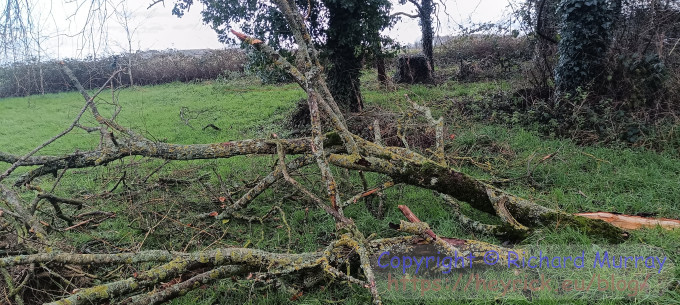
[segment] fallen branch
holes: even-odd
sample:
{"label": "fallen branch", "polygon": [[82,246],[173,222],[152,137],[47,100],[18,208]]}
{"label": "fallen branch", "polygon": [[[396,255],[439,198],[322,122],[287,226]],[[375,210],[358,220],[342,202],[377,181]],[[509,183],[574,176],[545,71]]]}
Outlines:
{"label": "fallen branch", "polygon": [[[242,217],[237,213],[278,180],[283,179],[313,201],[317,207],[334,218],[336,239],[323,249],[299,254],[277,253],[248,248],[224,248],[194,252],[142,251],[134,253],[98,254],[61,253],[52,247],[42,226],[44,222],[28,211],[15,193],[0,183],[0,198],[9,208],[6,214],[17,217],[28,234],[21,235],[44,243],[32,248],[36,254],[0,258],[0,268],[37,264],[45,268],[50,264],[69,264],[73,265],[154,263],[147,269],[129,277],[83,289],[50,304],[72,304],[109,303],[120,301],[141,304],[161,302],[182,294],[202,283],[233,275],[257,274],[245,278],[282,286],[281,275],[304,275],[314,273],[330,279],[341,279],[368,289],[374,304],[382,304],[370,258],[390,247],[410,247],[416,244],[432,244],[446,254],[471,254],[480,259],[487,250],[494,250],[506,258],[508,249],[479,241],[440,237],[405,206],[399,206],[408,221],[401,221],[398,230],[414,235],[383,239],[366,238],[351,218],[343,214],[343,206],[397,184],[402,183],[436,191],[456,207],[456,200],[467,202],[473,208],[498,216],[504,224],[492,226],[471,220],[456,210],[458,219],[480,231],[513,240],[523,239],[535,229],[571,226],[585,233],[617,241],[624,237],[624,231],[601,220],[587,218],[544,207],[528,200],[517,197],[447,166],[443,138],[443,118],[435,120],[428,108],[412,103],[413,108],[422,114],[436,130],[435,161],[409,149],[399,121],[396,131],[406,147],[386,147],[380,144],[379,125],[375,124],[375,142],[367,141],[349,131],[342,113],[327,88],[318,55],[302,17],[292,1],[274,0],[287,22],[298,48],[296,67],[261,40],[233,31],[238,38],[267,55],[278,66],[286,70],[307,93],[312,124],[312,137],[297,139],[259,139],[207,144],[172,144],[149,140],[140,134],[117,123],[114,116],[110,119],[102,116],[89,94],[65,65],[63,70],[87,102],[70,129],[76,125],[87,108],[100,126],[100,144],[97,149],[60,156],[33,156],[41,147],[23,157],[0,152],[0,162],[12,163],[11,167],[40,166],[19,177],[16,186],[26,185],[38,177],[61,170],[94,167],[132,156],[173,160],[223,159],[243,155],[266,155],[278,157],[276,167],[266,176],[255,183],[238,200],[206,215],[218,219],[232,218],[261,221],[270,214],[257,218]],[[364,191],[343,202],[330,166],[383,174],[393,180],[369,191],[364,178]],[[323,200],[289,174],[313,162],[317,163],[327,199]],[[184,227],[190,227],[218,240],[214,234],[169,217],[162,216]],[[335,130],[326,134],[321,133],[321,112]],[[362,271],[356,275],[342,272],[339,267],[358,264]],[[287,155],[304,155],[292,161],[285,163]],[[86,225],[90,220],[84,220],[68,229]],[[173,184],[196,181],[174,179]],[[55,203],[56,215],[64,216]]]}
{"label": "fallen branch", "polygon": [[599,219],[611,224],[622,229],[631,230],[635,230],[643,228],[654,228],[658,226],[668,230],[680,228],[680,220],[664,218],[650,218],[637,216],[617,214],[605,212],[597,212],[593,213],[577,213],[576,215],[592,219]]}

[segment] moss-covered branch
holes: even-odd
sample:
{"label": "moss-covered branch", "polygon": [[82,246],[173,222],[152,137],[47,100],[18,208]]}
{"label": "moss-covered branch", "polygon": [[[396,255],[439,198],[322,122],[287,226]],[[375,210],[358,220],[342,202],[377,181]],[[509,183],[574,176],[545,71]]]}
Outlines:
{"label": "moss-covered branch", "polygon": [[[131,304],[155,304],[183,294],[203,284],[232,275],[244,275],[250,272],[262,272],[277,275],[300,272],[304,270],[316,270],[328,276],[346,280],[356,284],[367,285],[375,296],[374,303],[380,303],[370,263],[371,259],[388,247],[408,247],[418,243],[444,243],[445,252],[452,251],[454,245],[458,251],[472,251],[476,253],[490,249],[504,250],[503,248],[474,241],[441,238],[426,240],[412,236],[368,241],[355,239],[351,231],[342,235],[339,240],[333,242],[323,251],[295,254],[266,252],[261,250],[244,248],[225,248],[189,253],[154,250],[131,253],[105,254],[45,253],[8,257],[0,259],[0,268],[33,264],[61,264],[80,265],[103,264],[126,265],[152,262],[161,264],[128,278],[78,290],[73,294],[63,299],[47,304],[54,305],[99,304],[112,302],[129,295],[139,295],[125,302]],[[336,266],[341,262],[342,258],[338,253],[347,253],[354,252],[366,275],[366,281],[352,277],[338,270]],[[208,268],[208,270],[162,290],[147,294],[140,294],[148,289],[168,280],[200,268]],[[402,230],[421,235],[421,231],[403,226]],[[423,228],[428,226],[424,223],[420,223]]]}
{"label": "moss-covered branch", "polygon": [[[603,221],[577,216],[542,206],[528,200],[515,196],[460,172],[433,161],[417,161],[392,152],[385,147],[379,156],[360,156],[333,154],[329,157],[331,163],[340,167],[381,173],[389,176],[397,183],[403,183],[421,187],[449,195],[455,199],[469,203],[473,208],[496,215],[497,211],[494,205],[501,201],[505,215],[501,219],[509,220],[514,219],[517,223],[506,222],[506,227],[495,227],[490,233],[496,235],[505,235],[514,239],[523,239],[528,232],[524,227],[534,229],[545,227],[571,226],[587,234],[603,237],[611,241],[620,241],[626,236],[622,230]],[[374,153],[373,143],[366,143],[371,148],[364,151]],[[359,143],[362,148],[364,143]]]}

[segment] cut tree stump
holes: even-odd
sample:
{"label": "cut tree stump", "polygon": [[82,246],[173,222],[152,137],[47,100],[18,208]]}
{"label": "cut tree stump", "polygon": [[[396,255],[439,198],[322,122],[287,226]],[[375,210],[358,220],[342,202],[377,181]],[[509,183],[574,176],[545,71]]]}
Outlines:
{"label": "cut tree stump", "polygon": [[428,59],[422,54],[417,54],[415,55],[405,55],[398,58],[397,67],[397,71],[394,79],[396,83],[407,83],[411,84],[418,83],[433,83],[434,81],[431,68]]}

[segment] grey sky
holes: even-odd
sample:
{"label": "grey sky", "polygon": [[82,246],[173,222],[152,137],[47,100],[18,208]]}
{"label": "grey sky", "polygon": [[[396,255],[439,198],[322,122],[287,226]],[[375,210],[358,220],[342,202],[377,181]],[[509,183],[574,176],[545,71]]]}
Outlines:
{"label": "grey sky", "polygon": [[[87,7],[81,8],[78,14],[68,17],[75,11],[79,4],[90,3],[91,0],[33,0],[36,6],[33,10],[33,15],[42,29],[41,36],[50,36],[42,41],[43,51],[50,58],[80,58],[92,53],[93,45],[99,46],[98,42],[103,41],[107,43],[95,50],[99,54],[121,53],[127,50],[128,44],[124,30],[114,15],[114,11],[123,11],[123,5],[106,7],[106,11],[111,17],[103,25],[93,22],[97,26],[88,29],[86,35],[78,35],[87,21]],[[226,46],[218,42],[216,33],[208,26],[202,23],[200,13],[200,4],[192,8],[182,19],[171,15],[172,1],[168,1],[165,7],[159,4],[147,10],[150,0],[127,0],[123,3],[130,14],[129,27],[134,30],[132,38],[132,50],[161,50],[170,48],[181,49],[223,48]],[[498,20],[507,10],[508,0],[481,0],[465,1],[444,0],[447,15],[440,11],[439,18],[441,22],[440,35],[444,35],[454,33],[458,24],[469,24],[470,20],[477,22]],[[412,43],[420,39],[420,31],[417,21],[409,18],[402,18],[395,28],[386,32],[387,35],[403,43]],[[413,12],[413,7],[408,5],[395,5],[393,11]],[[108,1],[118,5],[117,0]]]}

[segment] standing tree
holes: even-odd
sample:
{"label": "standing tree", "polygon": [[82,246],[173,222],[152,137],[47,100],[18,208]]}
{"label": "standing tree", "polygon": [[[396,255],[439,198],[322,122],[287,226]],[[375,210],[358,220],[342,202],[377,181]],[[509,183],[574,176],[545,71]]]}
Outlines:
{"label": "standing tree", "polygon": [[560,33],[561,37],[558,46],[559,60],[555,72],[555,80],[558,93],[574,94],[578,88],[596,87],[602,76],[604,58],[608,49],[613,31],[614,22],[621,9],[621,0],[562,0],[559,4],[558,9],[561,25]]}
{"label": "standing tree", "polygon": [[[363,57],[379,52],[381,42],[385,39],[378,33],[390,25],[389,11],[392,4],[387,0],[297,0],[292,2],[297,10],[303,12],[303,20],[314,40],[315,46],[319,48],[322,56],[330,65],[326,72],[329,89],[341,107],[352,112],[360,111],[363,106],[363,100],[361,96],[359,79]],[[260,2],[231,0],[227,1],[217,1],[199,0],[204,6],[202,13],[204,21],[213,27],[223,42],[234,42],[233,37],[229,36],[228,29],[239,28],[246,34],[265,38],[270,46],[276,48],[294,46],[293,32],[289,27],[282,13],[277,10],[275,5],[269,1]],[[178,0],[173,9],[173,14],[180,16],[194,4],[194,0]]]}
{"label": "standing tree", "polygon": [[4,7],[0,15],[0,36],[2,40],[1,46],[3,62],[15,62],[23,60],[30,55],[28,53],[30,42],[30,33],[33,20],[30,13],[31,9],[30,3],[16,0],[8,0],[4,3]]}
{"label": "standing tree", "polygon": [[402,16],[406,16],[412,18],[418,18],[421,29],[422,37],[422,46],[424,55],[427,57],[432,71],[434,71],[433,46],[434,33],[433,22],[433,17],[436,13],[436,3],[432,0],[399,0],[399,4],[406,4],[407,2],[413,4],[416,8],[416,14],[409,14],[404,12],[400,12],[392,14],[393,17]]}
{"label": "standing tree", "polygon": [[45,51],[45,42],[49,36],[46,25],[50,17],[43,14],[36,7],[38,3],[29,1],[8,0],[4,2],[4,7],[0,12],[0,64],[14,64],[23,65],[25,69],[9,69],[3,81],[9,82],[12,78],[16,84],[17,91],[15,93],[25,93],[38,92],[45,95],[44,67]]}
{"label": "standing tree", "polygon": [[353,1],[341,0],[323,0],[328,12],[328,27],[326,31],[326,38],[325,53],[331,65],[327,72],[327,81],[331,92],[336,101],[342,106],[349,107],[350,111],[355,112],[360,111],[363,107],[359,78],[362,66],[362,58],[372,51],[379,57],[381,39],[378,32],[389,24],[389,2],[383,0]]}
{"label": "standing tree", "polygon": [[130,86],[134,86],[134,82],[132,70],[132,56],[133,46],[132,41],[136,31],[137,31],[137,27],[132,24],[134,20],[133,16],[134,12],[129,10],[130,9],[125,1],[121,1],[115,11],[116,18],[119,24],[124,30],[127,44],[127,70],[129,81]]}

